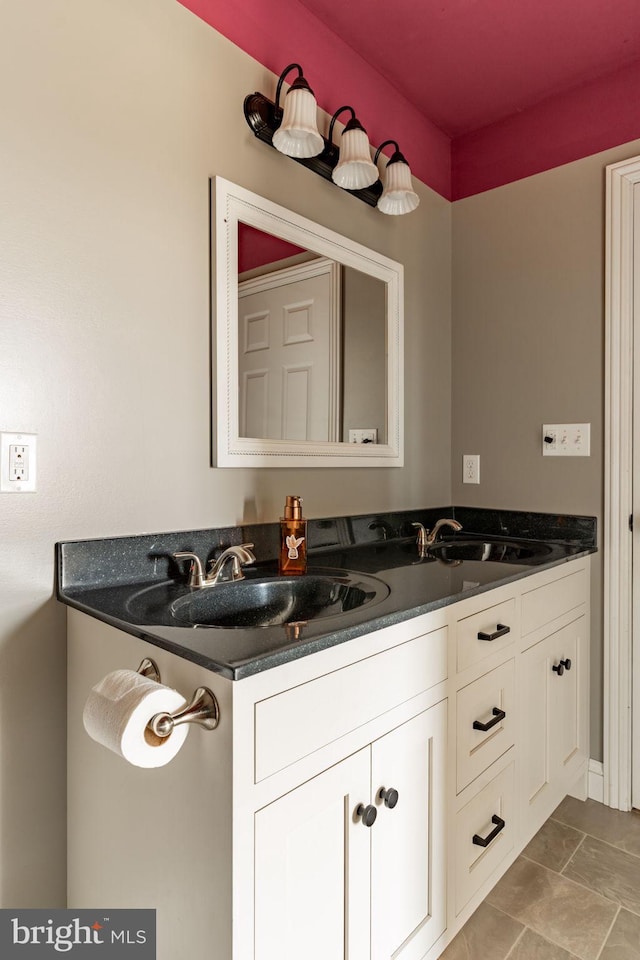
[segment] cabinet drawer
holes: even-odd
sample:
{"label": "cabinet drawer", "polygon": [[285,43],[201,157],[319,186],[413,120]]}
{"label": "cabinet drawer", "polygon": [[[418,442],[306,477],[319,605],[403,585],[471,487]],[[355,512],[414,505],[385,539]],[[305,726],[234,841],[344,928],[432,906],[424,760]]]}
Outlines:
{"label": "cabinet drawer", "polygon": [[318,678],[256,703],[255,708],[255,783],[260,781],[437,684],[447,678],[447,628],[445,627],[406,642],[376,655]]}
{"label": "cabinet drawer", "polygon": [[[456,915],[460,912],[513,848],[514,840],[514,766],[513,762],[492,780],[465,806],[458,813],[456,819]],[[479,843],[490,839],[485,847]]]}
{"label": "cabinet drawer", "polygon": [[[477,776],[514,744],[515,728],[514,697],[515,675],[515,661],[512,659],[457,692],[456,711],[457,789],[458,793],[474,780]],[[484,731],[481,726],[490,728]]]}
{"label": "cabinet drawer", "polygon": [[522,599],[522,635],[526,636],[548,623],[585,602],[588,595],[587,590],[586,571],[582,569],[558,578],[552,582],[523,594]]}
{"label": "cabinet drawer", "polygon": [[457,670],[460,672],[512,643],[515,638],[516,608],[515,599],[511,599],[458,621],[457,628]]}

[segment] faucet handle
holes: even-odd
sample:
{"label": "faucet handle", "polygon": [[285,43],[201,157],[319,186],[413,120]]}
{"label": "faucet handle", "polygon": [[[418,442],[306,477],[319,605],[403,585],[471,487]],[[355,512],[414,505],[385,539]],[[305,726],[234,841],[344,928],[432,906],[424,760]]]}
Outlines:
{"label": "faucet handle", "polygon": [[188,583],[188,586],[192,588],[201,588],[204,582],[204,576],[201,562],[199,557],[194,553],[186,551],[181,551],[171,554],[175,560],[187,559],[191,560],[191,564]]}
{"label": "faucet handle", "polygon": [[244,565],[249,565],[256,562],[255,554],[253,553],[254,543],[245,543],[236,547],[240,561]]}
{"label": "faucet handle", "polygon": [[231,562],[231,581],[235,581],[245,579],[242,570],[242,566],[253,564],[257,560],[252,551],[253,542],[239,545],[233,545],[225,549],[219,557],[209,561],[208,573],[201,586],[213,586],[221,582],[225,582],[227,578],[223,578],[223,572],[228,562]]}
{"label": "faucet handle", "polygon": [[210,570],[221,560],[230,557],[235,560],[234,566],[239,565],[250,565],[256,562],[256,558],[252,550],[255,546],[252,542],[239,545],[234,545],[224,550],[218,559],[212,558],[208,564]]}
{"label": "faucet handle", "polygon": [[419,522],[412,522],[412,526],[418,529],[417,542],[417,546],[421,551],[425,549],[427,545],[427,538],[428,532],[425,528],[423,524]]}
{"label": "faucet handle", "polygon": [[252,550],[254,543],[246,543],[233,548],[234,552],[232,567],[232,580],[239,580],[244,579],[244,574],[241,567],[256,563],[256,558]]}

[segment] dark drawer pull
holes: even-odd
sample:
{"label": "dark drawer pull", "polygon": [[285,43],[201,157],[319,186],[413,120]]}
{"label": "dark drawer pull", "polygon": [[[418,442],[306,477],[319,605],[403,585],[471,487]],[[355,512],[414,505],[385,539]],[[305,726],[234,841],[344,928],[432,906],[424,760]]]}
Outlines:
{"label": "dark drawer pull", "polygon": [[487,847],[497,836],[506,825],[506,821],[501,818],[497,815],[492,815],[492,823],[496,824],[493,830],[484,838],[475,833],[472,839],[474,844],[483,847]]}
{"label": "dark drawer pull", "polygon": [[497,630],[493,633],[489,634],[484,632],[478,632],[477,637],[479,640],[486,641],[492,641],[509,633],[510,633],[510,627],[499,623],[497,625]]}
{"label": "dark drawer pull", "polygon": [[496,707],[492,708],[493,718],[486,723],[476,720],[473,723],[473,729],[483,731],[487,731],[499,723],[506,718],[506,712]]}
{"label": "dark drawer pull", "polygon": [[560,664],[564,665],[564,666],[567,671],[571,670],[572,664],[571,659],[567,658],[560,661]]}

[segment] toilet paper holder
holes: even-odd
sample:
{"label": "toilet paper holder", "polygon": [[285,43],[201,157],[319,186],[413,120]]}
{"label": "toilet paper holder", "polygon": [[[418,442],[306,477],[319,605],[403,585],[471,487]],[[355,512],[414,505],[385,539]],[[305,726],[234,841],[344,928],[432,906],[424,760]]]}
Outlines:
{"label": "toilet paper holder", "polygon": [[[165,738],[171,734],[175,726],[184,723],[197,723],[208,730],[214,730],[218,725],[220,716],[218,702],[211,690],[205,687],[198,687],[194,692],[191,702],[179,710],[172,713],[161,712],[153,716],[149,721],[147,725],[158,737]],[[137,669],[138,673],[156,682],[161,683],[161,676],[157,664],[150,658],[144,658]]]}

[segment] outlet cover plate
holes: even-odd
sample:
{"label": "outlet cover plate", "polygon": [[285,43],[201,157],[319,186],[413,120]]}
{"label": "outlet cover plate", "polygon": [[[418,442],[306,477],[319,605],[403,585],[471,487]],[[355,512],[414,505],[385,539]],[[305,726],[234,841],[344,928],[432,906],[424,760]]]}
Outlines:
{"label": "outlet cover plate", "polygon": [[480,484],[480,455],[463,455],[463,483],[472,484]]}
{"label": "outlet cover plate", "polygon": [[[36,455],[37,435],[24,433],[8,433],[2,432],[0,436],[0,492],[7,493],[27,493],[36,491]],[[14,446],[27,448],[25,457],[26,469],[26,476],[21,479],[11,479],[11,450]]]}

